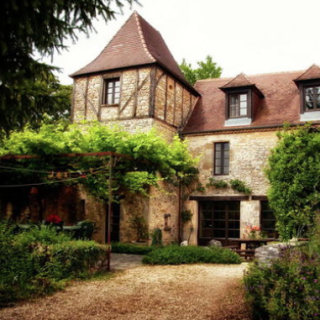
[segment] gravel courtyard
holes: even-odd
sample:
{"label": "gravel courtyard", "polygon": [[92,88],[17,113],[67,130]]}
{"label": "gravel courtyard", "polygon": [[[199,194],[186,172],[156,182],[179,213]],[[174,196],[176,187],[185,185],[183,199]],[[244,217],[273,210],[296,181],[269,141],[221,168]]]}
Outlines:
{"label": "gravel courtyard", "polygon": [[22,303],[14,307],[0,310],[0,320],[7,320],[63,320],[148,320],[223,320],[244,320],[249,319],[243,300],[243,292],[241,286],[241,280],[246,264],[236,265],[202,265],[160,266],[138,266],[115,273],[115,276],[108,280],[82,282],[68,287],[65,291],[56,293],[52,296],[39,299],[34,302]]}

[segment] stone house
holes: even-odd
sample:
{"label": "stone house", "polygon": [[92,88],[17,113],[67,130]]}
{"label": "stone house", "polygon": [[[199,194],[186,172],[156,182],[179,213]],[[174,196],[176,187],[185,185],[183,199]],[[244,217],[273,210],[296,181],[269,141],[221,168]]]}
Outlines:
{"label": "stone house", "polygon": [[[80,70],[71,75],[74,80],[74,86],[72,120],[97,120],[107,124],[115,122],[132,132],[139,130],[148,130],[154,127],[169,140],[177,133],[189,141],[190,152],[196,157],[200,156],[199,168],[201,182],[206,186],[211,177],[217,181],[222,180],[227,182],[233,179],[241,180],[252,189],[252,194],[246,195],[229,188],[206,187],[205,193],[192,193],[185,205],[193,214],[192,221],[184,229],[183,239],[189,239],[191,244],[205,244],[214,237],[226,244],[236,238],[242,237],[251,226],[259,226],[271,235],[275,224],[273,213],[268,207],[267,196],[268,184],[263,172],[270,150],[277,142],[276,132],[287,122],[294,125],[303,124],[307,121],[320,122],[320,68],[314,65],[306,71],[277,73],[248,76],[241,74],[234,78],[200,80],[193,87],[187,82],[160,34],[135,11],[97,58]],[[177,189],[167,186],[169,193],[164,195],[156,189],[150,188],[150,199],[129,195],[114,206],[111,227],[112,239],[124,242],[133,240],[129,220],[133,213],[139,212],[145,217],[150,231],[158,227],[162,230],[165,244],[179,240],[180,229],[179,216],[179,193]],[[84,202],[84,209],[86,216],[98,222],[97,240],[104,241],[105,232],[106,206],[101,204],[97,205],[94,201],[83,193],[79,196]]]}
{"label": "stone house", "polygon": [[[83,120],[97,120],[107,124],[114,123],[122,126],[130,132],[141,131],[148,131],[152,128],[156,128],[168,141],[185,126],[198,100],[200,95],[185,79],[167,46],[159,33],[135,11],[96,59],[83,68],[71,75],[74,80],[72,118],[75,122]],[[166,244],[178,240],[180,231],[178,221],[179,209],[178,190],[170,186],[164,186],[169,191],[165,194],[154,188],[150,189],[150,198],[135,196],[128,194],[120,203],[113,206],[111,221],[111,240],[124,242],[134,240],[135,236],[130,224],[130,218],[137,213],[145,218],[149,231],[159,228],[163,229],[163,239]],[[85,203],[85,216],[97,222],[98,231],[96,238],[100,241],[105,241],[106,231],[105,225],[107,209],[105,205],[98,204],[91,198],[81,192],[80,197]]]}
{"label": "stone house", "polygon": [[274,232],[275,221],[273,213],[268,206],[267,195],[268,184],[264,175],[264,171],[270,151],[277,143],[276,132],[286,123],[298,126],[309,122],[320,123],[320,68],[314,64],[306,71],[277,73],[248,76],[241,74],[234,78],[222,79],[210,79],[198,81],[195,86],[201,97],[194,109],[187,124],[182,130],[182,135],[188,139],[191,153],[195,155],[202,154],[199,166],[202,183],[206,184],[210,178],[227,182],[233,179],[241,180],[252,189],[252,194],[248,195],[235,191],[231,188],[218,189],[212,186],[207,188],[205,194],[194,194],[190,197],[189,206],[194,213],[193,225],[197,231],[197,237],[193,237],[193,243],[204,244],[211,238],[218,238],[226,243],[234,238],[244,237],[253,226],[261,227],[264,232],[272,236]]}

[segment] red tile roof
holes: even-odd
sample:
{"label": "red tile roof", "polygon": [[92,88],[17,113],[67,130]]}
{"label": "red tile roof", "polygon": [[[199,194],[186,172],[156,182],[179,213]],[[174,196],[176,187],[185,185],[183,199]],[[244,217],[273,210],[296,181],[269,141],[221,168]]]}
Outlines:
{"label": "red tile roof", "polygon": [[315,79],[319,79],[320,77],[320,67],[314,64],[301,75],[296,79],[294,80],[297,82],[302,81]]}
{"label": "red tile roof", "polygon": [[260,101],[259,105],[254,111],[252,124],[239,127],[224,126],[225,118],[225,93],[219,88],[227,86],[233,78],[223,79],[210,79],[198,81],[195,86],[196,90],[201,94],[201,98],[195,107],[189,121],[183,131],[184,133],[220,130],[229,130],[243,128],[247,129],[251,128],[270,126],[281,126],[286,122],[296,124],[300,124],[300,102],[299,91],[294,81],[296,79],[308,77],[314,75],[320,80],[320,73],[316,73],[316,67],[311,67],[305,74],[303,71],[297,72],[288,72],[247,76],[247,82],[254,84],[261,91],[264,96]]}
{"label": "red tile roof", "polygon": [[236,77],[222,87],[223,89],[239,87],[250,86],[254,85],[254,83],[253,83],[249,80],[245,74],[241,73]]}
{"label": "red tile roof", "polygon": [[71,75],[71,77],[110,70],[148,64],[157,63],[170,72],[185,84],[192,88],[186,81],[182,73],[162,37],[160,33],[156,30],[136,12],[134,12],[118,32],[98,56],[98,57],[86,66]]}

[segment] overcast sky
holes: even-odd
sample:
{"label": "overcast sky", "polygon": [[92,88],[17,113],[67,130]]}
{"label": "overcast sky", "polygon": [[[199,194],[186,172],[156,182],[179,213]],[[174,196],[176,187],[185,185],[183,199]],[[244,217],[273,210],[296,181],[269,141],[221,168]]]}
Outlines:
{"label": "overcast sky", "polygon": [[[195,67],[197,61],[204,60],[207,55],[211,55],[215,61],[223,70],[222,77],[233,77],[242,72],[248,75],[255,74],[288,71],[303,70],[315,63],[320,65],[320,43],[319,32],[320,0],[174,0],[140,0],[142,6],[135,5],[131,8],[126,5],[123,15],[118,15],[116,20],[111,21],[107,24],[102,21],[95,21],[95,27],[98,33],[91,33],[89,39],[82,34],[74,45],[69,41],[69,50],[55,55],[53,61],[54,65],[61,68],[63,72],[59,75],[61,83],[66,84],[72,83],[72,79],[67,76],[83,67],[94,59],[103,49],[132,13],[134,9],[156,29],[160,32],[173,55],[179,64],[184,58]],[[51,62],[50,58],[44,61]]]}

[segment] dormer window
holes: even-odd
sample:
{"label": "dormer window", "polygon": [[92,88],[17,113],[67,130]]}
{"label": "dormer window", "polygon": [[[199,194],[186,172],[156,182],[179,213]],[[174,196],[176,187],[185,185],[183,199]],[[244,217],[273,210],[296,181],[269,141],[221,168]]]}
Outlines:
{"label": "dormer window", "polygon": [[107,105],[119,105],[120,99],[120,78],[114,78],[112,79],[105,79],[104,82],[104,91],[102,104]]}
{"label": "dormer window", "polygon": [[256,86],[256,85],[249,80],[244,74],[240,74],[225,85],[219,88],[225,93],[226,101],[225,123],[223,124],[226,126],[243,126],[250,125],[253,120],[253,113],[254,109],[258,106],[260,100],[264,97],[260,90]]}
{"label": "dormer window", "polygon": [[229,111],[229,118],[235,118],[244,117],[248,115],[248,93],[242,92],[244,93],[239,93],[229,94],[229,103],[228,107]]}
{"label": "dormer window", "polygon": [[305,111],[320,110],[320,82],[318,85],[308,86],[304,87],[303,93],[304,95],[304,107]]}
{"label": "dormer window", "polygon": [[299,88],[300,94],[301,107],[300,114],[300,121],[315,121],[320,120],[320,80],[312,80],[314,81],[296,82]]}
{"label": "dormer window", "polygon": [[300,95],[300,121],[320,121],[320,67],[316,65],[313,65],[308,69],[301,75],[297,79],[293,80],[296,84],[299,89]]}
{"label": "dormer window", "polygon": [[225,126],[235,126],[250,125],[252,121],[252,88],[235,88],[229,89],[225,90],[226,96],[226,115]]}

